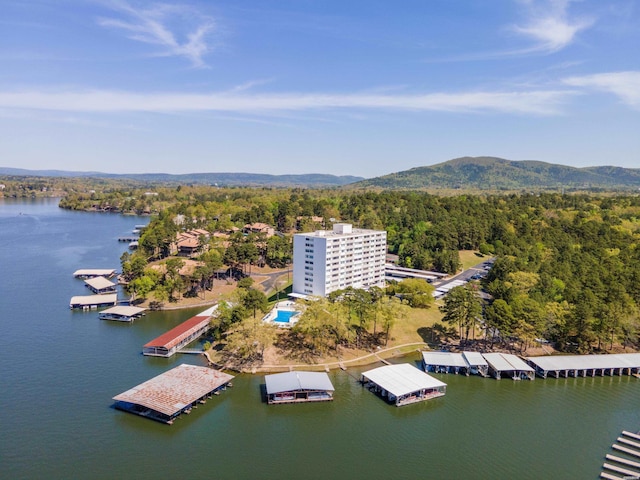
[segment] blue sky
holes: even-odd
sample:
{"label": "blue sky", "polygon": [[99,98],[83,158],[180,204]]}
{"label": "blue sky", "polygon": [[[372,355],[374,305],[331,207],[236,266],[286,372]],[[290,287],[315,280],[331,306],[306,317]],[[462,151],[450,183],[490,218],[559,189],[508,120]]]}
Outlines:
{"label": "blue sky", "polygon": [[93,170],[116,173],[167,172],[325,173],[371,177],[466,156],[495,156],[516,160],[537,160],[574,166],[607,165],[640,168],[640,3],[636,0],[365,0],[201,0],[169,3],[129,0],[1,0],[0,25],[0,166],[34,169]]}

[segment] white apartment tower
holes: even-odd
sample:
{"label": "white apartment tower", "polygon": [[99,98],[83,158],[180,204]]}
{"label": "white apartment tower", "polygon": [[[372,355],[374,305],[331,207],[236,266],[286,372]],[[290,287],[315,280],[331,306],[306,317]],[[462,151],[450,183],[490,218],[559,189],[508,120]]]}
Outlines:
{"label": "white apartment tower", "polygon": [[349,287],[367,289],[373,286],[385,287],[386,231],[354,229],[351,224],[334,224],[332,231],[319,231],[295,234],[293,238],[293,296],[324,296],[333,291]]}

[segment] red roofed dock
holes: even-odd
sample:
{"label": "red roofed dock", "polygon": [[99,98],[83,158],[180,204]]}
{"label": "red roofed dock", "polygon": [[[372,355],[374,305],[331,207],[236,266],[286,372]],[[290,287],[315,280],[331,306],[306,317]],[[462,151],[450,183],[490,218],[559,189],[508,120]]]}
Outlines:
{"label": "red roofed dock", "polygon": [[143,346],[143,354],[149,356],[169,357],[188,344],[200,337],[209,329],[210,321],[213,312],[217,309],[216,305],[194,316],[148,343]]}

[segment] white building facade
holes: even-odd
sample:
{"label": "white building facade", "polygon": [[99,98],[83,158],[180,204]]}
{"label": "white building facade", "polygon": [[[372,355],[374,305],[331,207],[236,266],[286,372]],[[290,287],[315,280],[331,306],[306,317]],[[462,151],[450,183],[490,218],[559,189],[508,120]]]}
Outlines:
{"label": "white building facade", "polygon": [[332,231],[319,231],[297,234],[293,238],[293,285],[292,292],[294,296],[325,296],[331,292],[349,287],[367,289],[373,286],[385,288],[386,232],[377,230],[354,229],[351,224],[334,224]]}

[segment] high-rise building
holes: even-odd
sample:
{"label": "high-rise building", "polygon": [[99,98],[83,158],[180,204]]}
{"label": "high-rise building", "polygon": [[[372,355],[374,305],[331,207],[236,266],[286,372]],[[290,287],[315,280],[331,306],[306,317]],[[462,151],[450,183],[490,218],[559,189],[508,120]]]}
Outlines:
{"label": "high-rise building", "polygon": [[351,228],[351,224],[339,223],[334,225],[332,231],[319,230],[314,232],[295,234],[293,238],[293,296],[324,296],[333,291],[349,287],[367,289],[373,286],[385,287],[386,231]]}

